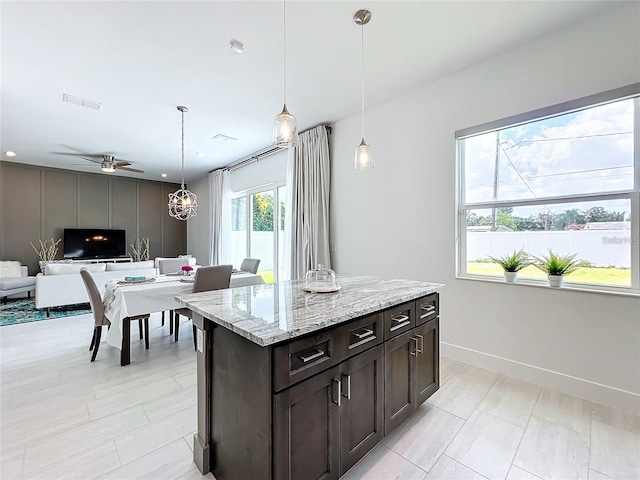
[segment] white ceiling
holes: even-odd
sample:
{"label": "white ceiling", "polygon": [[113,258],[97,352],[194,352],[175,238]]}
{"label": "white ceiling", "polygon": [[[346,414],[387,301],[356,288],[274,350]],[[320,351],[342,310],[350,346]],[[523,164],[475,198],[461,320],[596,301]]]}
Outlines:
{"label": "white ceiling", "polygon": [[[175,106],[184,105],[190,109],[185,118],[185,178],[187,182],[267,147],[271,142],[273,118],[283,107],[283,22],[281,1],[45,1],[6,1],[1,2],[2,79],[1,92],[1,147],[3,160],[100,173],[99,166],[61,153],[112,154],[146,172],[141,174],[119,171],[114,175],[161,180],[161,173],[168,173],[168,181],[180,182],[180,115]],[[360,111],[360,29],[351,19],[356,10],[367,7],[372,13],[372,21],[364,27],[366,99],[369,108],[567,26],[620,5],[610,1],[361,1],[287,1],[287,102],[290,112],[297,117],[300,130],[352,116]],[[99,111],[62,102],[63,93],[103,103]],[[237,54],[228,47],[232,37],[244,43],[245,53]],[[218,133],[238,138],[236,142],[211,140]],[[10,159],[3,155],[9,149],[19,155]]]}

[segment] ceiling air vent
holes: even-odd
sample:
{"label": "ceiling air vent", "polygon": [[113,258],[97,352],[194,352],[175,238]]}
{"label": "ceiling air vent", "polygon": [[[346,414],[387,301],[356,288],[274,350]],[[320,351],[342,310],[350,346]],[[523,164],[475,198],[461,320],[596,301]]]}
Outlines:
{"label": "ceiling air vent", "polygon": [[63,101],[69,103],[96,110],[100,110],[101,104],[102,103],[91,100],[85,99],[67,94],[63,94]]}

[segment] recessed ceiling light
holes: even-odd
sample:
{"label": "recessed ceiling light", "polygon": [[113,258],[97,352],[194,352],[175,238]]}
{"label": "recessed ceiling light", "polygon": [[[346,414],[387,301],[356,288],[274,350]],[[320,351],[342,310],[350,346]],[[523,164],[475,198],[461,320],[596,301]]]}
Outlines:
{"label": "recessed ceiling light", "polygon": [[203,152],[197,152],[196,155],[200,157],[202,157],[206,154]]}
{"label": "recessed ceiling light", "polygon": [[15,157],[16,155],[16,153],[12,151],[6,151],[5,154],[7,157]]}
{"label": "recessed ceiling light", "polygon": [[230,48],[236,52],[239,53],[243,53],[244,49],[244,47],[243,43],[237,40],[233,39],[231,39],[229,43]]}
{"label": "recessed ceiling light", "polygon": [[163,177],[167,177],[167,174],[166,173],[162,173],[161,176]]}
{"label": "recessed ceiling light", "polygon": [[69,103],[80,106],[96,110],[99,110],[101,106],[101,103],[96,101],[91,100],[78,97],[64,93],[63,96],[63,101]]}

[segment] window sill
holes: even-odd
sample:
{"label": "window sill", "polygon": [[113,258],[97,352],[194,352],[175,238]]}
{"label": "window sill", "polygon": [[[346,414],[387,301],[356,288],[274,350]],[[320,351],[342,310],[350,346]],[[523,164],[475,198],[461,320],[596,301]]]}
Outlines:
{"label": "window sill", "polygon": [[559,291],[569,291],[586,293],[605,294],[622,296],[640,298],[640,291],[635,289],[622,287],[608,286],[598,286],[567,282],[563,282],[562,287],[550,287],[547,282],[543,280],[523,279],[517,279],[515,284],[506,283],[504,278],[489,276],[457,274],[456,279],[476,281],[513,286],[518,286],[544,288]]}

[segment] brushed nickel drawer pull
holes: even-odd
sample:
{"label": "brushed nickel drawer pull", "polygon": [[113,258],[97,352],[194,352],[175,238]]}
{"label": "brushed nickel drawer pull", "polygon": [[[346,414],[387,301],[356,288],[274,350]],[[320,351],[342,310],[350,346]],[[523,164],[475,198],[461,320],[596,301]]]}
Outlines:
{"label": "brushed nickel drawer pull", "polygon": [[423,353],[424,347],[424,337],[421,335],[416,334],[416,337],[419,338],[420,342],[420,349],[416,344],[416,351],[419,353]]}
{"label": "brushed nickel drawer pull", "polygon": [[346,396],[344,392],[342,394],[344,397],[350,400],[351,396],[350,395],[351,388],[350,387],[351,382],[350,381],[350,375],[344,375],[343,373],[342,377],[344,382],[345,378],[347,382],[346,392]]}
{"label": "brushed nickel drawer pull", "polygon": [[[332,383],[335,387],[337,384],[337,401],[332,399],[332,402],[336,404],[339,408],[341,405],[341,381],[338,379],[332,379]],[[333,396],[335,389],[335,388],[332,388],[332,396]]]}
{"label": "brushed nickel drawer pull", "polygon": [[420,306],[421,310],[425,311],[427,313],[422,314],[420,318],[422,318],[421,319],[431,315],[435,312],[436,307],[433,305],[422,305]]}
{"label": "brushed nickel drawer pull", "polygon": [[362,339],[370,336],[374,334],[374,331],[370,329],[365,328],[360,332],[355,332],[357,331],[352,332],[354,336],[355,336],[359,339]]}
{"label": "brushed nickel drawer pull", "polygon": [[418,338],[416,337],[411,337],[411,340],[415,342],[415,347],[414,351],[411,351],[411,346],[409,346],[409,351],[410,355],[415,356],[417,356],[418,348]]}
{"label": "brushed nickel drawer pull", "polygon": [[317,350],[316,352],[306,357],[299,354],[299,358],[303,361],[303,364],[321,357],[325,355],[325,354],[324,350]]}
{"label": "brushed nickel drawer pull", "polygon": [[402,314],[400,315],[392,316],[391,319],[395,322],[401,323],[402,322],[409,320],[409,316],[407,315]]}

